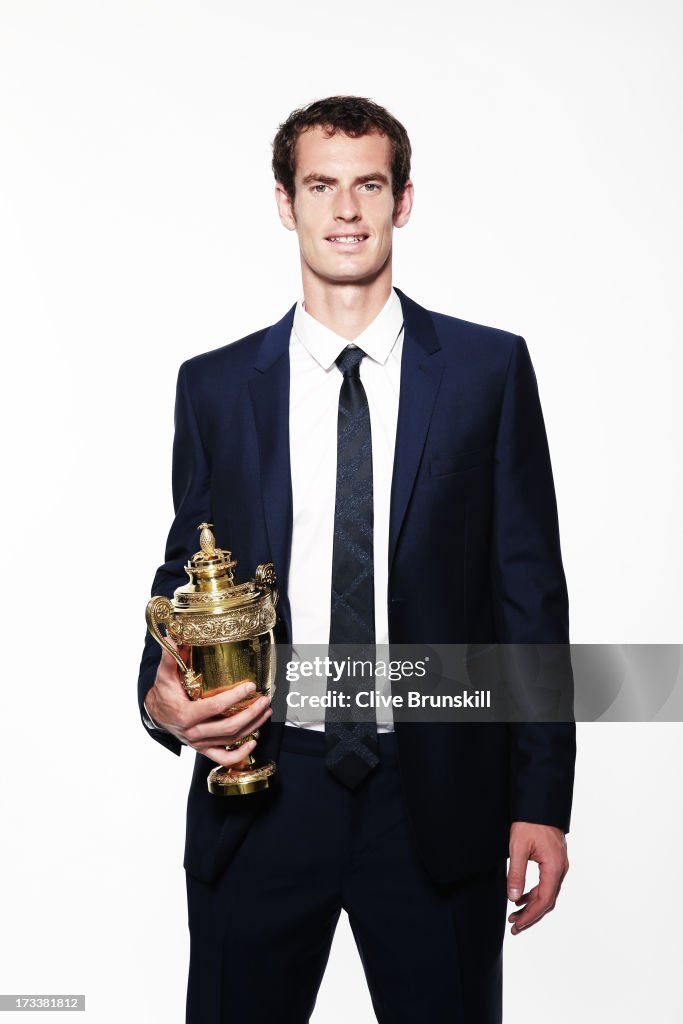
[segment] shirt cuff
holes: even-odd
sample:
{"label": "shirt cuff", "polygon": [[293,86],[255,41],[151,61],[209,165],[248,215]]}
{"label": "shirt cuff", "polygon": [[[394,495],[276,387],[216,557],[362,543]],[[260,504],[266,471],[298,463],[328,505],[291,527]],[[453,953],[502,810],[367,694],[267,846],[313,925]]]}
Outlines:
{"label": "shirt cuff", "polygon": [[154,721],[150,714],[148,710],[145,702],[143,702],[143,722],[148,729],[154,729],[154,730],[166,732],[167,730],[164,729]]}

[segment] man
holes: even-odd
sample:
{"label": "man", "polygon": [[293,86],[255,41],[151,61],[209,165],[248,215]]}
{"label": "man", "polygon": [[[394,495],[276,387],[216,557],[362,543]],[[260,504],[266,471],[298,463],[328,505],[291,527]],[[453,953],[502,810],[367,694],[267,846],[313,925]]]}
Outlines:
{"label": "man", "polygon": [[[551,468],[535,377],[522,337],[426,310],[392,285],[392,237],[411,214],[410,144],[404,127],[383,108],[359,97],[331,97],[294,112],[276,133],[273,161],[278,211],[283,225],[298,234],[304,297],[275,325],[182,364],[178,381],[173,480],[176,515],[152,593],[169,595],[184,581],[183,564],[196,546],[196,526],[207,519],[244,567],[272,560],[281,590],[276,638],[282,644],[567,643],[568,613]],[[151,735],[177,754],[185,743],[198,751],[189,798],[185,857],[191,942],[187,1021],[206,1023],[243,1020],[301,1024],[310,1018],[341,907],[348,911],[379,1022],[460,1022],[490,1024],[501,1019],[501,958],[507,897],[518,907],[508,918],[516,935],[552,909],[568,867],[565,834],[569,829],[575,750],[574,725],[438,722],[352,722],[268,721],[273,710],[261,702],[227,720],[222,714],[245,693],[224,694],[193,703],[186,698],[173,661],[148,640],[138,681],[141,713]],[[236,765],[253,744],[231,753],[224,747],[260,728],[259,753],[279,763],[279,787],[251,797],[220,799],[207,793],[206,776],[213,764]],[[528,860],[540,865],[539,885],[523,892]]]}

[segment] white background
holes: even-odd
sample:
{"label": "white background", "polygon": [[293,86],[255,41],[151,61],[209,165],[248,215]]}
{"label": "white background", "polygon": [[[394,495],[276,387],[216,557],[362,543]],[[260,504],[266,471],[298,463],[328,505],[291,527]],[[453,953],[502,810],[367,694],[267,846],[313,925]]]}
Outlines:
{"label": "white background", "polygon": [[[0,2],[0,260],[2,363],[4,673],[0,730],[2,823],[0,991],[87,993],[88,1021],[179,1024],[183,1021],[188,942],[181,843],[191,755],[178,759],[148,739],[139,722],[135,694],[147,596],[171,520],[170,464],[175,377],[181,360],[278,320],[300,295],[296,239],[276,220],[269,146],[280,121],[296,106],[335,92],[368,95],[398,115],[412,136],[416,198],[411,222],[395,236],[394,282],[424,306],[524,335],[536,368],[552,451],[575,643],[674,643],[681,640],[681,191],[681,7],[664,0],[488,3],[231,4],[224,1]],[[678,1022],[681,911],[679,798],[683,750],[682,725],[581,725],[568,876],[556,911],[528,933],[506,941],[506,1022]],[[347,923],[341,922],[314,1016],[315,1024],[375,1020]]]}

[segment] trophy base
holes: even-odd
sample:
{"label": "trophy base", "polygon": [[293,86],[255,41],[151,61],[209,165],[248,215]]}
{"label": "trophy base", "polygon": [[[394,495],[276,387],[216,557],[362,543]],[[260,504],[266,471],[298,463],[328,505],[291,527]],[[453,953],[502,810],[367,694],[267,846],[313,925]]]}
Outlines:
{"label": "trophy base", "polygon": [[219,765],[208,774],[207,783],[209,792],[214,795],[224,796],[245,795],[269,788],[269,781],[276,771],[276,764],[272,761],[260,766],[237,768],[227,768]]}

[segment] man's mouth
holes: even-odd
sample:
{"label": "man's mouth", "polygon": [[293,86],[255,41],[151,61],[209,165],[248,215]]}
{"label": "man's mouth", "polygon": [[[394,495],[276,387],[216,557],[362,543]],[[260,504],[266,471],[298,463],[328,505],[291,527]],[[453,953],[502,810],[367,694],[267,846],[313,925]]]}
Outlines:
{"label": "man's mouth", "polygon": [[327,236],[327,240],[334,243],[338,243],[344,245],[351,245],[358,244],[366,240],[369,236],[366,234],[359,234],[353,235],[343,234],[341,235]]}

